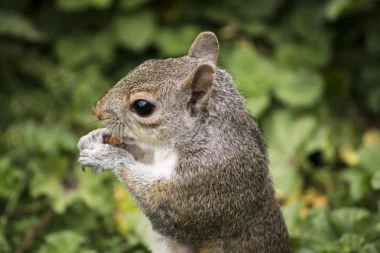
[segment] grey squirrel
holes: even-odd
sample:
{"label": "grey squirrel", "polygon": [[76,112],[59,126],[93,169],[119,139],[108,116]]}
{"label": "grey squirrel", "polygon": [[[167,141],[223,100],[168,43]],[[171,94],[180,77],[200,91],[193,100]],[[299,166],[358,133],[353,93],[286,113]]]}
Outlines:
{"label": "grey squirrel", "polygon": [[[230,74],[216,66],[219,46],[216,36],[210,32],[202,32],[195,40],[186,56],[159,60],[148,60],[133,70],[104,95],[93,107],[93,114],[108,127],[96,130],[81,138],[78,144],[80,151],[79,163],[98,172],[112,170],[126,187],[139,207],[149,220],[154,236],[150,250],[156,253],[169,252],[234,252],[287,253],[292,251],[288,234],[279,205],[276,199],[267,165],[267,149],[264,137],[255,121],[244,106],[244,100],[234,85]],[[110,142],[115,137],[119,142]]]}

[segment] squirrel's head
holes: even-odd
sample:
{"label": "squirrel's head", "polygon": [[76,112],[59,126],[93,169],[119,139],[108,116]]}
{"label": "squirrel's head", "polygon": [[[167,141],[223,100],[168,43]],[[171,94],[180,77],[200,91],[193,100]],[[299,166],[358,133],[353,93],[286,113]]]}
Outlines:
{"label": "squirrel's head", "polygon": [[111,133],[121,138],[130,137],[144,143],[155,146],[170,144],[171,138],[176,132],[194,130],[195,123],[205,115],[213,91],[214,83],[214,76],[219,47],[216,36],[210,32],[203,32],[195,39],[187,55],[183,57],[160,60],[148,60],[133,70],[104,95],[93,107],[93,114],[107,125]]}

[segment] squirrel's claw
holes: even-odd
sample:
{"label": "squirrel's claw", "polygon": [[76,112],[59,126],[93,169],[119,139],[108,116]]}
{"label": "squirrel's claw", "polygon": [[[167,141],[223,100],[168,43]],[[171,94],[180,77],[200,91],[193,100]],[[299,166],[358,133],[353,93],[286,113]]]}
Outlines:
{"label": "squirrel's claw", "polygon": [[81,170],[84,172],[86,172],[85,169],[86,166],[85,165],[81,165]]}

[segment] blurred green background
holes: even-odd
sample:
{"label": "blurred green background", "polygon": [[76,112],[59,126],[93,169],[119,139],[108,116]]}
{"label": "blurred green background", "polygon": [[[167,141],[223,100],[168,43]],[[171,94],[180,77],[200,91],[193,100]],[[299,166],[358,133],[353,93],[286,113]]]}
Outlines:
{"label": "blurred green background", "polygon": [[76,143],[81,136],[101,126],[91,114],[91,107],[103,94],[132,69],[146,59],[172,57],[184,55],[199,32],[207,30],[216,32],[221,46],[218,64],[233,74],[236,84],[247,100],[247,107],[259,122],[268,140],[271,169],[277,192],[296,253],[331,252],[380,253],[380,3],[375,0],[312,0],[308,1],[262,0],[155,1],[151,0],[0,0],[0,106],[1,110],[0,157],[0,252],[82,253],[99,252],[146,252],[147,238],[139,212],[122,186],[111,173],[98,174],[80,172]]}

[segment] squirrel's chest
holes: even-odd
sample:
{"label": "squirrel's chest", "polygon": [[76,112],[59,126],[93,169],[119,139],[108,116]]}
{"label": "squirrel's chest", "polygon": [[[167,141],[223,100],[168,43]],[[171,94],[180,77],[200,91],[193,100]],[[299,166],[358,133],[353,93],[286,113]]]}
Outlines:
{"label": "squirrel's chest", "polygon": [[178,160],[178,155],[174,151],[170,149],[154,148],[153,151],[153,158],[152,162],[148,164],[146,163],[138,162],[138,166],[141,171],[145,174],[150,177],[156,179],[170,178],[173,174]]}

